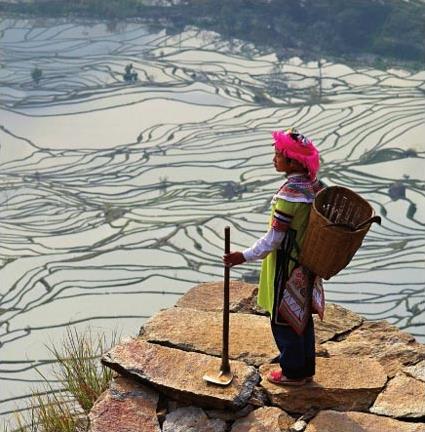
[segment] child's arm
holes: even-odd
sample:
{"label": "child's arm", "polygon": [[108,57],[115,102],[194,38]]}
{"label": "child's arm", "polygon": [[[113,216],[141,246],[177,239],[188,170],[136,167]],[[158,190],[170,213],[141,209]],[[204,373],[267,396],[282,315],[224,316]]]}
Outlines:
{"label": "child's arm", "polygon": [[294,203],[290,203],[279,199],[275,208],[270,228],[265,235],[256,241],[250,248],[243,251],[232,252],[223,256],[223,261],[225,265],[230,267],[241,264],[245,262],[251,262],[256,260],[263,259],[272,251],[279,248],[285,236],[286,232],[289,228],[293,217]]}
{"label": "child's arm", "polygon": [[278,231],[272,227],[266,234],[255,242],[250,248],[243,251],[243,255],[245,259],[245,261],[250,262],[261,259],[263,259],[272,251],[279,248],[285,236],[286,232],[284,231]]}
{"label": "child's arm", "polygon": [[280,232],[271,228],[266,234],[255,242],[252,247],[243,251],[244,252],[239,251],[231,252],[223,256],[224,264],[229,267],[241,264],[245,262],[250,262],[264,258],[273,250],[279,248],[285,236],[285,232]]}

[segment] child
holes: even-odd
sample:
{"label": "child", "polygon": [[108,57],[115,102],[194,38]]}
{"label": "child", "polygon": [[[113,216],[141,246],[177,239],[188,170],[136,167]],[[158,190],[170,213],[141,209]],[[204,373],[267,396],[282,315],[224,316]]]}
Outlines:
{"label": "child", "polygon": [[324,304],[323,290],[320,279],[298,263],[298,257],[303,241],[308,222],[310,208],[316,194],[323,187],[316,177],[319,166],[319,153],[313,142],[292,128],[287,131],[273,131],[275,154],[273,160],[276,171],[286,174],[287,180],[273,197],[269,229],[266,234],[245,251],[230,252],[223,257],[224,265],[231,266],[262,259],[258,298],[258,304],[270,314],[272,332],[280,352],[279,361],[281,368],[268,374],[268,380],[279,385],[302,385],[311,380],[315,373],[315,339],[312,312],[316,312],[323,318]]}

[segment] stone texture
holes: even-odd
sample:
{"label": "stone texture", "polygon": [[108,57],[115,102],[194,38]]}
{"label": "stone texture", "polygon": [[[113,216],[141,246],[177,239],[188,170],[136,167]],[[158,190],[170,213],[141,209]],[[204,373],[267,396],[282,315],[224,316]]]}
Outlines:
{"label": "stone texture", "polygon": [[304,432],[425,432],[425,423],[409,423],[375,415],[358,412],[351,412],[321,411],[309,424]]}
{"label": "stone texture", "polygon": [[314,316],[315,320],[316,338],[319,343],[322,343],[344,333],[348,332],[362,324],[363,320],[361,316],[338,305],[330,303],[326,303],[324,318],[322,322],[316,315]]}
{"label": "stone texture", "polygon": [[279,432],[288,428],[293,424],[295,420],[285,412],[279,408],[275,407],[262,407],[252,412],[247,416],[236,421],[231,428],[231,432]]}
{"label": "stone texture", "polygon": [[400,372],[390,381],[384,391],[379,395],[370,411],[376,414],[397,418],[416,418],[425,417],[425,383],[408,376]]}
{"label": "stone texture", "polygon": [[[220,357],[222,349],[222,313],[199,311],[187,308],[171,308],[162,311],[146,322],[141,333],[141,337],[149,341],[190,351],[200,352]],[[246,314],[230,314],[229,347],[229,355],[231,359],[241,360],[249,364],[258,366],[275,358],[278,353],[271,331],[269,318],[263,316]]]}
{"label": "stone texture", "polygon": [[240,418],[245,417],[254,410],[253,406],[247,403],[242,409],[235,411],[230,410],[226,409],[222,410],[206,410],[208,417],[221,419],[227,422],[228,421],[232,422]]}
{"label": "stone texture", "polygon": [[422,361],[417,364],[412,366],[406,367],[403,370],[406,374],[412,376],[412,377],[422,381],[425,382],[425,361]]}
{"label": "stone texture", "polygon": [[[239,361],[230,361],[234,379],[227,388],[204,383],[203,375],[209,371],[218,372],[220,367],[222,328],[222,282],[198,285],[179,301],[179,306],[161,312],[150,320],[142,331],[143,337],[128,340],[115,347],[103,356],[102,363],[131,378],[118,377],[96,403],[90,415],[90,432],[143,431],[160,432],[163,424],[163,432],[224,432],[259,431],[336,432],[425,432],[425,346],[417,343],[413,337],[384,322],[367,322],[361,317],[335,304],[328,304],[323,323],[316,319],[317,351],[325,357],[317,357],[317,371],[314,381],[302,387],[286,387],[274,385],[266,380],[267,372],[280,366],[266,363],[276,359],[277,352],[267,317],[256,314],[255,301],[256,285],[232,281],[231,286],[231,308],[232,312],[230,319],[230,357],[261,366],[260,371],[263,381],[258,385],[259,375],[255,368]],[[295,421],[288,413],[303,414]],[[158,409],[158,389],[162,394]],[[150,383],[150,388],[136,382]]]}
{"label": "stone texture", "polygon": [[267,405],[269,401],[267,393],[264,388],[260,386],[256,386],[254,389],[250,398],[248,401],[249,404],[255,407],[261,407]]}
{"label": "stone texture", "polygon": [[239,408],[246,404],[259,378],[256,369],[239,361],[231,361],[231,369],[234,374],[233,382],[228,387],[222,387],[206,383],[203,379],[204,374],[211,370],[217,373],[220,369],[221,362],[219,358],[197,353],[193,353],[149,343],[139,338],[126,340],[121,344],[116,346],[102,357],[102,363],[121,373],[131,374],[134,378],[150,383],[172,398],[178,400],[212,408]]}
{"label": "stone texture", "polygon": [[90,423],[90,432],[114,432],[118,431],[134,432],[138,432],[143,430],[153,432],[160,432],[161,430],[157,419],[156,412],[159,397],[156,391],[128,379],[121,377],[117,377],[111,384],[110,389],[104,392],[94,405],[89,415]]}
{"label": "stone texture", "polygon": [[424,359],[425,359],[425,346],[416,342],[412,336],[404,332],[384,321],[376,322],[365,322],[357,329],[350,333],[346,339],[338,342],[327,342],[322,345],[331,357],[340,356],[369,356],[379,361],[384,368],[388,376],[392,377],[405,366],[415,364]]}
{"label": "stone texture", "polygon": [[307,423],[304,421],[302,420],[298,421],[298,420],[290,427],[292,428],[283,431],[288,432],[304,432],[307,426]]}
{"label": "stone texture", "polygon": [[[223,307],[223,282],[215,282],[211,283],[203,283],[192,288],[177,302],[176,307],[182,307],[204,311],[222,311]],[[230,280],[230,312],[243,312],[250,313],[257,308],[255,306],[256,302],[257,285],[246,283],[240,281]]]}
{"label": "stone texture", "polygon": [[[187,306],[194,303],[186,302],[186,307],[172,308],[161,311],[146,322],[140,332],[140,336],[148,341],[182,349],[188,351],[200,352],[220,357],[222,348],[222,311],[216,312],[192,309]],[[264,363],[273,361],[278,353],[270,328],[270,322],[268,317],[250,314],[232,313],[230,319],[229,354],[231,359],[240,360],[252,365],[259,366]],[[347,332],[360,325],[362,321],[361,317],[337,305],[329,304],[326,309],[324,321],[316,320],[316,328],[317,350],[318,355],[327,356],[327,351],[320,343]],[[249,284],[240,283],[236,286],[244,287]],[[201,288],[194,291],[193,297],[197,295]],[[203,284],[198,287],[208,286],[213,284]]]}
{"label": "stone texture", "polygon": [[304,432],[306,428],[308,423],[312,418],[316,416],[319,411],[317,408],[311,408],[297,419],[295,423],[291,426],[288,432]]}
{"label": "stone texture", "polygon": [[225,432],[227,426],[225,421],[218,419],[209,419],[205,412],[200,407],[191,406],[190,407],[180,408],[168,414],[166,417],[162,427],[162,432],[187,432],[191,431],[196,432]]}
{"label": "stone texture", "polygon": [[263,365],[260,369],[262,380],[261,384],[267,392],[272,403],[291,413],[303,413],[313,406],[321,409],[352,410],[367,410],[374,401],[386,383],[387,377],[381,365],[376,361],[367,357],[343,358],[322,358],[317,358],[316,373],[313,382],[300,387],[281,386],[268,382],[266,377],[270,370],[276,369],[276,365]]}

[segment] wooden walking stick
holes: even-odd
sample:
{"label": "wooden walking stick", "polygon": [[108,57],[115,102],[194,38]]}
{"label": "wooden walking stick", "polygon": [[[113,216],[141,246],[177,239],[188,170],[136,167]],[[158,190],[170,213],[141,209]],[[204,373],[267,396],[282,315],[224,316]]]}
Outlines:
{"label": "wooden walking stick", "polygon": [[[224,267],[224,290],[223,313],[223,326],[222,349],[222,359],[221,366],[219,371],[209,371],[202,377],[206,382],[224,386],[226,386],[230,384],[233,378],[233,374],[230,369],[229,356],[229,284],[230,268],[227,266]],[[230,253],[230,228],[228,225],[225,229],[225,254]]]}

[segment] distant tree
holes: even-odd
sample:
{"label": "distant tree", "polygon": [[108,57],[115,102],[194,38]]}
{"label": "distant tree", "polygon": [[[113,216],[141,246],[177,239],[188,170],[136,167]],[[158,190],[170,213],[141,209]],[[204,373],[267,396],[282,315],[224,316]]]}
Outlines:
{"label": "distant tree", "polygon": [[133,66],[131,63],[125,66],[125,72],[123,76],[124,80],[124,81],[132,83],[137,81],[138,79],[138,73],[133,70]]}
{"label": "distant tree", "polygon": [[307,102],[312,105],[318,104],[321,102],[321,98],[320,89],[318,85],[317,85],[310,87],[308,90],[308,100]]}
{"label": "distant tree", "polygon": [[42,71],[40,68],[36,67],[35,66],[31,73],[31,77],[34,83],[38,85],[42,77],[43,72]]}
{"label": "distant tree", "polygon": [[373,67],[380,70],[386,70],[388,66],[386,62],[383,58],[379,57],[377,57],[373,62]]}
{"label": "distant tree", "polygon": [[159,187],[160,193],[165,193],[167,192],[167,188],[169,184],[168,179],[167,177],[160,177],[160,182]]}

